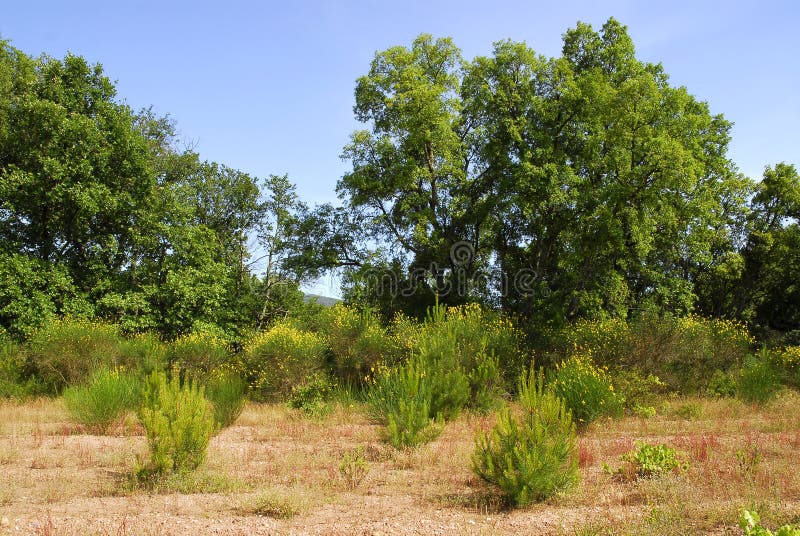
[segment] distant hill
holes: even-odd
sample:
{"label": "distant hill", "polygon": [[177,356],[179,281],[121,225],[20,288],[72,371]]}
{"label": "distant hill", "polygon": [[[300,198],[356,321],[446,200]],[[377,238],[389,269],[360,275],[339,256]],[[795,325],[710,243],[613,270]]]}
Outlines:
{"label": "distant hill", "polygon": [[329,297],[313,294],[305,294],[303,299],[307,302],[315,301],[321,305],[328,307],[333,306],[342,301],[342,300],[335,298]]}

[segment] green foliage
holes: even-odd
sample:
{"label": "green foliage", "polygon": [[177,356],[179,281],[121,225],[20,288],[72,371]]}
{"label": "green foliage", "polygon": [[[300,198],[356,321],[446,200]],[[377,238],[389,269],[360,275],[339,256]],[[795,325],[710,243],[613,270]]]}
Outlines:
{"label": "green foliage", "polygon": [[792,525],[783,525],[774,532],[762,526],[760,517],[756,511],[742,510],[739,520],[739,525],[745,536],[800,536],[800,526]]}
{"label": "green foliage", "polygon": [[643,374],[638,368],[623,368],[619,367],[612,370],[611,375],[613,385],[618,394],[624,399],[625,409],[633,411],[636,407],[641,409],[651,407],[656,403],[660,395],[664,393],[666,386],[658,377],[652,374]]}
{"label": "green foliage", "polygon": [[212,371],[205,385],[205,396],[212,404],[214,412],[214,419],[217,429],[221,430],[233,424],[242,412],[246,402],[245,396],[247,389],[247,383],[235,373],[224,368]]}
{"label": "green foliage", "polygon": [[738,375],[737,388],[737,393],[740,398],[748,403],[765,404],[776,396],[781,386],[781,375],[772,360],[769,352],[763,351],[760,355],[746,360]]}
{"label": "green foliage", "polygon": [[37,392],[37,380],[33,378],[24,379],[24,371],[27,357],[22,347],[16,343],[10,340],[0,332],[0,398],[24,398]]}
{"label": "green foliage", "polygon": [[618,416],[622,411],[625,402],[623,397],[615,391],[610,374],[605,368],[601,368],[594,364],[591,354],[581,355],[576,354],[556,366],[548,385],[555,395],[563,399],[579,427],[585,427],[598,418],[604,416]]}
{"label": "green foliage", "polygon": [[138,371],[139,374],[145,377],[150,375],[154,370],[165,370],[167,367],[167,356],[168,348],[155,333],[147,332],[145,333],[139,333],[123,338],[120,342],[119,350],[123,364],[127,369]]}
{"label": "green foliage", "polygon": [[289,396],[295,385],[302,385],[325,369],[325,341],[317,334],[300,330],[285,323],[279,323],[268,330],[257,334],[245,343],[242,357],[245,373],[251,388],[251,396],[257,400],[266,400]]}
{"label": "green foliage", "polygon": [[321,374],[318,374],[301,384],[293,385],[291,391],[288,401],[289,407],[302,411],[305,415],[313,417],[319,417],[323,416],[329,412],[330,408],[327,401],[331,394],[332,388],[329,380]]}
{"label": "green foliage", "polygon": [[724,372],[719,369],[715,370],[710,379],[706,391],[706,395],[717,397],[732,397],[736,395],[737,389],[737,379],[735,374],[731,372]]}
{"label": "green foliage", "polygon": [[518,388],[519,401],[521,408],[520,415],[516,417],[509,408],[502,411],[494,428],[486,433],[479,433],[476,439],[476,449],[472,457],[472,469],[479,477],[499,487],[508,499],[518,506],[524,506],[533,501],[543,500],[555,493],[567,490],[577,482],[579,475],[576,452],[576,437],[573,419],[563,401],[543,386],[544,379],[541,373],[537,376],[532,373],[521,376]]}
{"label": "green foliage", "polygon": [[147,380],[143,393],[143,401],[138,413],[140,420],[145,428],[150,454],[150,461],[138,471],[138,478],[145,481],[170,473],[192,471],[204,461],[209,442],[216,429],[213,408],[204,395],[204,390],[191,379],[182,384],[178,375],[174,374],[169,378],[162,372],[153,372]]}
{"label": "green foliage", "polygon": [[676,450],[663,444],[653,445],[643,442],[635,441],[636,450],[630,452],[623,455],[621,459],[631,465],[634,473],[638,478],[653,478],[661,476],[674,471],[685,471],[688,466],[687,463],[679,460]]}
{"label": "green foliage", "polygon": [[220,332],[216,330],[200,330],[179,337],[168,346],[167,355],[169,366],[187,372],[195,378],[204,379],[215,369],[222,366],[231,361],[231,356],[228,343]]}
{"label": "green foliage", "polygon": [[342,304],[338,304],[323,311],[320,316],[319,331],[324,337],[332,353],[336,374],[339,380],[348,385],[361,385],[379,363],[391,364],[397,360],[394,342],[378,319],[369,309],[359,310]]}
{"label": "green foliage", "polygon": [[45,394],[58,394],[67,386],[84,383],[95,369],[104,368],[112,369],[123,364],[120,349],[121,340],[116,326],[100,322],[68,318],[52,320],[45,325],[33,335],[28,344],[29,359],[31,371],[40,382]]}
{"label": "green foliage", "polygon": [[373,417],[386,425],[385,439],[396,448],[411,447],[431,440],[438,436],[442,429],[444,420],[441,411],[437,411],[444,401],[453,398],[445,394],[435,392],[431,374],[425,362],[418,357],[413,357],[401,366],[391,369],[386,369],[379,372],[367,394],[367,400]]}
{"label": "green foliage", "polygon": [[141,396],[141,385],[138,378],[134,375],[119,369],[113,370],[102,368],[95,371],[84,385],[74,385],[67,388],[63,393],[63,397],[66,408],[72,420],[87,427],[91,430],[106,433],[126,412],[135,410],[138,406]]}
{"label": "green foliage", "polygon": [[703,415],[703,407],[700,403],[696,402],[687,402],[678,406],[675,410],[675,414],[680,417],[687,420],[695,420],[701,418]]}

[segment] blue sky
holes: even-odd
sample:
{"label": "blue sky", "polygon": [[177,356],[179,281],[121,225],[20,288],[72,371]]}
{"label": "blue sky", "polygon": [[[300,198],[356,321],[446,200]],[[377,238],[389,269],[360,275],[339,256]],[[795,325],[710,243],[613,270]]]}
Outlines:
{"label": "blue sky", "polygon": [[101,64],[117,84],[119,95],[134,108],[152,105],[158,114],[170,114],[177,122],[182,138],[204,157],[259,176],[288,173],[306,202],[335,201],[335,183],[348,167],[338,158],[349,134],[359,126],[352,113],[355,78],[366,73],[375,52],[397,44],[408,45],[419,32],[452,37],[468,59],[491,52],[491,43],[505,38],[526,42],[541,54],[558,56],[563,32],[580,20],[598,27],[611,15],[627,25],[641,59],[663,64],[674,85],[685,85],[693,95],[710,103],[711,110],[734,122],[730,155],[744,173],[757,179],[767,164],[783,161],[800,164],[800,32],[800,8],[793,2],[643,2],[435,1],[247,2],[153,2],[147,1],[55,2],[0,0],[0,35],[25,52],[62,57],[68,50]]}

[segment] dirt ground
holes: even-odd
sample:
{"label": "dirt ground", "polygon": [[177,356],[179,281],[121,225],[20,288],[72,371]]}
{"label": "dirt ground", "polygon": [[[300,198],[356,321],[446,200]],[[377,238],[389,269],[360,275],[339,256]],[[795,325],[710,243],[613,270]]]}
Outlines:
{"label": "dirt ground", "polygon": [[[497,492],[474,476],[469,467],[476,431],[491,427],[492,417],[466,414],[449,424],[437,440],[415,450],[397,451],[380,441],[380,428],[368,421],[358,407],[339,407],[323,419],[310,419],[282,406],[249,404],[236,423],[213,438],[206,463],[193,475],[177,479],[160,490],[142,490],[131,485],[129,475],[147,455],[146,441],[133,420],[123,423],[112,437],[91,435],[69,423],[59,400],[40,400],[26,403],[0,402],[0,534],[196,535],[207,534],[421,534],[742,534],[735,525],[741,508],[756,508],[768,525],[800,521],[800,396],[789,393],[767,408],[751,408],[733,400],[668,400],[651,419],[628,418],[597,423],[580,436],[581,483],[571,492],[525,509],[506,509]],[[675,446],[690,466],[685,473],[647,480],[625,480],[609,473],[621,465],[620,456],[633,448],[636,439]],[[343,459],[360,447],[369,468],[362,480],[349,477]]]}

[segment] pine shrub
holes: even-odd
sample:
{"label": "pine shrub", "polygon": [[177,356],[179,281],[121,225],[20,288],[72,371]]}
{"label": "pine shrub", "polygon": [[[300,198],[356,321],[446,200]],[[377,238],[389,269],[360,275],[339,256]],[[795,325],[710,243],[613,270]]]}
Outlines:
{"label": "pine shrub", "polygon": [[486,433],[479,433],[476,438],[476,448],[472,458],[472,470],[482,479],[499,487],[507,499],[517,506],[524,506],[534,501],[541,501],[556,493],[567,490],[577,483],[579,474],[576,452],[576,430],[572,417],[564,402],[551,391],[544,389],[544,375],[522,374],[518,387],[520,410],[518,416],[508,407],[501,412],[493,429]]}
{"label": "pine shrub", "polygon": [[216,429],[213,408],[204,395],[204,390],[192,380],[188,380],[182,384],[178,375],[174,373],[169,379],[164,372],[153,372],[148,378],[143,394],[143,402],[139,410],[139,417],[145,429],[150,453],[149,463],[138,471],[139,478],[143,480],[164,475],[191,471],[200,465],[204,460],[208,444]]}

